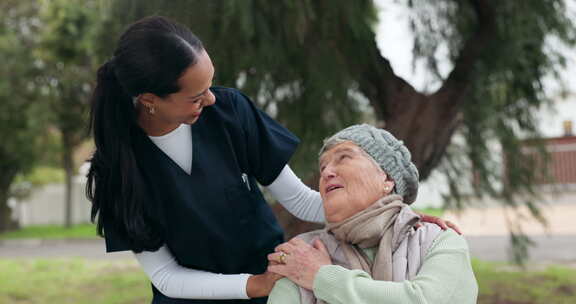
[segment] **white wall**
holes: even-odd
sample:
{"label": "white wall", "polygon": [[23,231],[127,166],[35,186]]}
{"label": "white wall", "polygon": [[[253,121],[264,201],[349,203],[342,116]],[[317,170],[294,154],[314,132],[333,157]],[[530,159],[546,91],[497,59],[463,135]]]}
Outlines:
{"label": "white wall", "polygon": [[[14,219],[17,219],[21,226],[40,225],[63,225],[65,221],[65,188],[64,184],[49,184],[40,188],[34,190],[31,196],[27,199],[21,202],[12,201]],[[85,197],[85,183],[83,179],[79,178],[73,182],[72,197],[72,221],[74,224],[83,223],[88,223],[90,219],[91,202]]]}

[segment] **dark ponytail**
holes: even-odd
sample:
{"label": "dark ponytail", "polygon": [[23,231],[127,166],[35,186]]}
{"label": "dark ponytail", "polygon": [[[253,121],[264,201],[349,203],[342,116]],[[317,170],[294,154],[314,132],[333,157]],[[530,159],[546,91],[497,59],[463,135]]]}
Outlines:
{"label": "dark ponytail", "polygon": [[151,196],[146,191],[147,187],[137,163],[132,139],[137,132],[142,132],[137,123],[137,114],[133,101],[133,97],[143,93],[152,93],[162,97],[179,91],[178,80],[187,68],[196,63],[198,53],[204,49],[201,42],[185,27],[162,17],[155,16],[145,18],[130,26],[121,37],[113,57],[99,68],[97,75],[97,82],[91,101],[90,127],[93,133],[96,149],[92,157],[86,189],[87,195],[92,202],[91,220],[97,223],[98,234],[102,236],[106,233],[104,227],[113,223],[113,229],[126,236],[133,250],[138,253],[144,250],[155,250],[163,244],[161,234],[146,205]]}

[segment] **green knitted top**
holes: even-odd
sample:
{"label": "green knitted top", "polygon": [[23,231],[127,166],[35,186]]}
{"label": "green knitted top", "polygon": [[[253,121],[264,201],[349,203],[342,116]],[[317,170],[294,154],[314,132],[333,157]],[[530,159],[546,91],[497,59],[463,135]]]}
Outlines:
{"label": "green knitted top", "polygon": [[[401,282],[381,281],[374,280],[364,271],[346,269],[340,266],[332,265],[323,266],[316,276],[313,285],[313,290],[316,297],[330,304],[370,304],[375,303],[400,304],[425,304],[429,303],[440,304],[456,303],[461,304],[477,302],[478,286],[471,265],[469,250],[465,239],[453,231],[449,229],[440,234],[430,247],[420,270],[414,279]],[[268,304],[300,304],[300,295],[297,285],[285,278],[276,282],[268,300]],[[373,258],[376,248],[370,248],[365,251],[369,258]]]}

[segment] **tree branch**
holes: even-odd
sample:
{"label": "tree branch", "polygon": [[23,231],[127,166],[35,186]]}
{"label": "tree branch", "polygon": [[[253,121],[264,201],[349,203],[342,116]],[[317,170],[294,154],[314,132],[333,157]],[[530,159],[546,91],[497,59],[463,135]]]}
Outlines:
{"label": "tree branch", "polygon": [[473,78],[475,71],[474,67],[489,44],[488,42],[495,36],[496,27],[495,18],[496,13],[493,4],[491,0],[469,0],[470,3],[476,15],[477,21],[477,29],[473,35],[466,41],[457,58],[453,69],[450,73],[442,86],[435,94],[443,95],[449,92],[454,97],[450,98],[443,98],[442,100],[452,103],[457,103],[461,102],[462,98],[456,98],[463,95]]}
{"label": "tree branch", "polygon": [[[363,65],[364,70],[360,72],[359,89],[369,100],[376,113],[378,119],[385,122],[395,111],[399,111],[398,105],[401,104],[400,100],[393,100],[392,96],[419,94],[413,86],[403,79],[395,74],[389,60],[382,56],[375,40],[367,43],[368,47],[365,54],[369,58],[373,58],[373,64],[369,64]],[[407,108],[405,103],[403,108]]]}

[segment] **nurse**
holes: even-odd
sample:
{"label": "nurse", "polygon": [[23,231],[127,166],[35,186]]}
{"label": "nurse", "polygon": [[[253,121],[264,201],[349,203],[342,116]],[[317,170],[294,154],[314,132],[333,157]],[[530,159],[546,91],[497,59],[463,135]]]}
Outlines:
{"label": "nurse", "polygon": [[91,126],[96,146],[88,175],[87,194],[92,202],[92,220],[97,223],[98,233],[105,237],[108,252],[131,250],[152,283],[153,303],[264,303],[274,283],[280,277],[266,271],[267,254],[283,241],[283,233],[256,184],[264,185],[289,212],[306,221],[325,222],[320,195],[301,182],[286,164],[299,144],[296,137],[256,107],[250,99],[235,89],[213,87],[214,67],[200,40],[185,27],[162,17],[154,16],[145,18],[131,25],[122,35],[112,58],[99,68],[96,87],[91,102]]}

